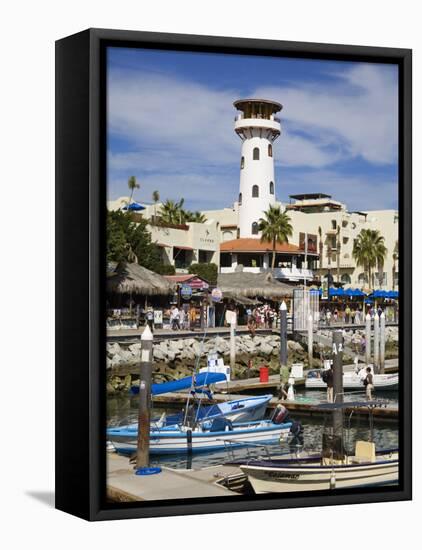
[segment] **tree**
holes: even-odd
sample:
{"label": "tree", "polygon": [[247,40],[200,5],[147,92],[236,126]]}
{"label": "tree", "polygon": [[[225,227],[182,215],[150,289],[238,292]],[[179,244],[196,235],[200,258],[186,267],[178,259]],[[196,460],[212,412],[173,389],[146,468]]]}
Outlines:
{"label": "tree", "polygon": [[373,271],[375,268],[382,269],[387,254],[387,250],[384,243],[384,238],[378,230],[362,229],[357,238],[354,242],[352,254],[357,263],[357,265],[363,267],[364,271],[369,283],[369,289],[372,290],[373,286]]}
{"label": "tree", "polygon": [[142,219],[137,223],[134,222],[130,213],[125,213],[121,211],[113,211],[107,213],[106,233],[106,249],[107,261],[113,261],[120,262],[125,261],[129,262],[134,261],[145,267],[154,271],[161,263],[161,252],[159,247],[151,241],[151,236],[147,228],[147,220]]}
{"label": "tree", "polygon": [[140,187],[141,186],[137,183],[136,178],[135,176],[131,176],[128,180],[128,187],[131,191],[131,193],[128,205],[127,205],[129,210],[130,203],[131,204],[134,192],[135,189],[139,189]]}
{"label": "tree", "polygon": [[182,198],[177,202],[173,200],[168,199],[161,205],[160,212],[160,216],[162,221],[169,224],[173,225],[182,224],[182,213],[183,209],[184,199]]}
{"label": "tree", "polygon": [[[319,267],[322,272],[323,266],[323,247],[322,230],[321,226],[318,227],[319,243]],[[321,275],[322,277],[322,273],[321,271]]]}
{"label": "tree", "polygon": [[187,211],[183,211],[184,222],[185,221],[186,222],[205,223],[207,220],[205,216],[205,215],[198,211],[193,212],[186,210]]}
{"label": "tree", "polygon": [[154,203],[154,223],[156,223],[157,214],[156,210],[156,206],[160,199],[160,195],[158,190],[154,190],[152,194],[152,199]]}
{"label": "tree", "polygon": [[396,269],[396,262],[398,261],[399,257],[399,245],[398,241],[396,241],[392,257],[393,259],[392,276],[393,278],[392,289],[395,290]]}
{"label": "tree", "polygon": [[218,268],[216,264],[212,263],[198,263],[189,265],[189,274],[195,274],[212,284],[216,284],[218,275]]}
{"label": "tree", "polygon": [[293,230],[290,223],[290,219],[286,212],[281,212],[280,206],[274,206],[270,205],[268,210],[264,213],[265,219],[260,218],[259,223],[259,230],[261,233],[261,242],[270,242],[272,245],[272,270],[275,266],[276,250],[277,242],[278,244],[288,243],[288,239],[292,234]]}
{"label": "tree", "polygon": [[336,254],[337,274],[337,282],[340,283],[340,254],[341,250],[340,233],[340,226],[339,224],[337,228],[336,241]]}

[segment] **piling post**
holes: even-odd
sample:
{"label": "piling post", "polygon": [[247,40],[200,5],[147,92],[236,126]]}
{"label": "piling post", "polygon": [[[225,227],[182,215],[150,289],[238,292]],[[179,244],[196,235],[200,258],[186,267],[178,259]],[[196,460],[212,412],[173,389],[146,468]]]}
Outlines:
{"label": "piling post", "polygon": [[367,313],[365,321],[366,321],[365,330],[365,336],[366,348],[365,347],[366,364],[368,367],[371,362],[371,317],[369,313]]}
{"label": "piling post", "polygon": [[374,319],[374,350],[373,354],[374,358],[374,373],[379,373],[379,358],[380,344],[379,346],[380,334],[379,317],[377,313],[378,312],[375,312]]}
{"label": "piling post", "polygon": [[[343,331],[337,330],[333,331],[332,344],[333,374],[333,390],[334,404],[343,403]],[[333,410],[333,434],[334,438],[333,443],[333,457],[337,459],[341,459],[343,454],[343,412],[341,408]]]}
{"label": "piling post", "polygon": [[287,365],[287,307],[285,301],[283,301],[280,306],[280,368]]}
{"label": "piling post", "polygon": [[386,329],[385,324],[385,314],[383,311],[380,317],[380,351],[379,362],[380,368],[379,370],[380,374],[384,374],[385,370],[385,343],[386,339],[385,332]]}
{"label": "piling post", "polygon": [[313,362],[313,318],[312,314],[309,314],[307,321],[308,337],[308,360],[309,368],[312,368]]}
{"label": "piling post", "polygon": [[235,379],[235,372],[236,352],[236,338],[235,340],[236,332],[235,330],[236,326],[236,315],[234,312],[230,322],[230,368],[231,372],[230,375],[232,380]]}
{"label": "piling post", "polygon": [[144,468],[149,466],[150,423],[151,377],[152,379],[152,361],[153,335],[148,325],[144,329],[141,338],[140,377],[139,384],[139,398],[138,421],[137,451],[136,464],[136,468]]}

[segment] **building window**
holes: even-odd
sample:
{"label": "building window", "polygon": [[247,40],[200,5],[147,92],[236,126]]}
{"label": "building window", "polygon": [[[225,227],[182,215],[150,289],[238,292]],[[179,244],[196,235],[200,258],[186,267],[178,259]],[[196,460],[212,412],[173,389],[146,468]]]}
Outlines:
{"label": "building window", "polygon": [[258,198],[259,196],[259,189],[258,185],[253,185],[252,190],[252,197],[254,198]]}
{"label": "building window", "polygon": [[358,277],[358,282],[360,285],[367,284],[368,280],[366,274],[364,273],[360,273]]}
{"label": "building window", "polygon": [[258,147],[255,147],[253,150],[253,160],[259,160],[260,156],[260,152]]}
{"label": "building window", "polygon": [[331,220],[332,229],[335,230],[337,229],[337,224],[336,220]]}
{"label": "building window", "polygon": [[242,206],[242,193],[239,193],[238,203],[240,207],[241,204]]}
{"label": "building window", "polygon": [[387,273],[385,272],[380,273],[380,271],[377,275],[379,284],[381,286],[386,286],[387,284]]}
{"label": "building window", "polygon": [[273,156],[272,145],[273,144],[268,144],[268,156],[271,157]]}
{"label": "building window", "polygon": [[269,188],[270,194],[274,194],[274,182],[271,181],[269,185]]}
{"label": "building window", "polygon": [[351,284],[351,278],[349,274],[343,274],[341,277],[341,282],[345,284]]}
{"label": "building window", "polygon": [[258,230],[259,230],[258,224],[257,222],[253,222],[252,225],[252,233],[253,235],[257,235],[258,234]]}
{"label": "building window", "polygon": [[241,157],[241,161],[240,168],[242,169],[244,168],[245,162],[244,156]]}

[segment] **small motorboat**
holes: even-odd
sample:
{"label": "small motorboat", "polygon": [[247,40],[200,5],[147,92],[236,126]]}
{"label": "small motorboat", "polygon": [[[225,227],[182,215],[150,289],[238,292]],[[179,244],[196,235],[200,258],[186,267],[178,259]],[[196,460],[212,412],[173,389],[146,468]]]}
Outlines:
{"label": "small motorboat", "polygon": [[[240,464],[240,468],[247,477],[255,493],[278,493],[372,487],[377,486],[397,484],[399,475],[399,449],[390,449],[376,451],[375,444],[372,440],[373,410],[378,406],[382,406],[383,402],[367,401],[358,402],[321,403],[318,408],[331,412],[342,412],[349,409],[361,409],[367,406],[370,416],[371,437],[369,441],[359,440],[355,442],[353,453],[347,453],[344,443],[343,430],[339,434],[335,435],[331,426],[323,435],[322,442],[322,451],[318,455],[302,457],[300,453],[289,458],[284,457],[253,460]],[[349,426],[347,431],[350,435],[350,423],[351,415],[349,415]]]}
{"label": "small motorboat", "polygon": [[[398,372],[393,374],[373,374],[373,382],[375,390],[384,391],[394,391],[398,390],[399,384]],[[360,390],[365,391],[364,380],[366,374],[365,367],[358,372],[345,372],[343,375],[343,390]],[[306,389],[323,389],[327,387],[322,377],[323,370],[314,369],[309,372],[305,380],[305,385]]]}
{"label": "small motorboat", "polygon": [[[165,454],[206,452],[243,447],[252,444],[267,444],[276,443],[287,438],[293,423],[289,421],[278,423],[272,420],[264,420],[251,422],[235,423],[224,417],[220,417],[210,421],[203,422],[192,428],[186,425],[180,425],[168,426],[150,431],[150,445],[149,450],[150,454]],[[137,451],[137,436],[138,432],[137,425],[112,427],[107,430],[107,439],[111,442],[118,453],[125,454],[131,454]]]}
{"label": "small motorboat", "polygon": [[330,459],[302,459],[254,460],[240,466],[243,473],[247,475],[255,493],[279,493],[347,488],[370,487],[393,484],[398,482],[398,463],[399,457],[398,450],[394,449],[375,452],[375,444],[364,441],[356,441],[355,455],[347,457],[343,463],[330,463]]}

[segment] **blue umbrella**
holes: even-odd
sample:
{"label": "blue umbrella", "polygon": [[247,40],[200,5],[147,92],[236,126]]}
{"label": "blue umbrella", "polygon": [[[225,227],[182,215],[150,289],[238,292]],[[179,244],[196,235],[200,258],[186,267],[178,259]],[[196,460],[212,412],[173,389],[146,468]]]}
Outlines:
{"label": "blue umbrella", "polygon": [[330,288],[329,292],[330,296],[344,296],[345,294],[345,292],[343,288]]}
{"label": "blue umbrella", "polygon": [[353,293],[352,295],[356,297],[361,297],[366,296],[365,292],[357,288],[356,288],[351,292]]}
{"label": "blue umbrella", "polygon": [[140,211],[145,209],[145,207],[138,203],[134,202],[133,202],[128,205],[130,206],[125,206],[124,205],[123,210],[137,211]]}

